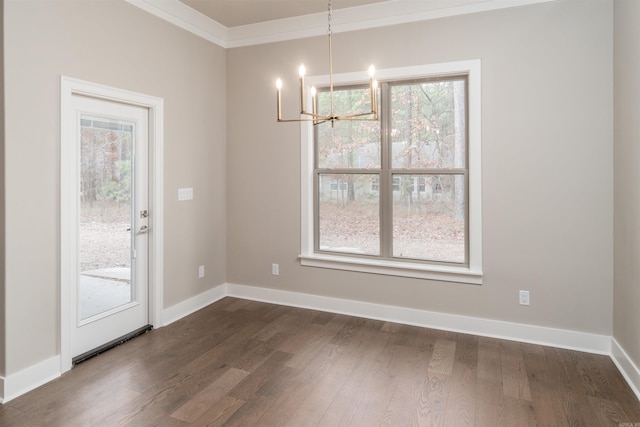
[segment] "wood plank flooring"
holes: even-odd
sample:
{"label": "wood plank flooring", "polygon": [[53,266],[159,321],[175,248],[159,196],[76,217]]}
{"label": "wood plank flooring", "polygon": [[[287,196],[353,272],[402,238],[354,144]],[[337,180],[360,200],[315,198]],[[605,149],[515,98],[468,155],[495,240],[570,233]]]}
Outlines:
{"label": "wood plank flooring", "polygon": [[622,426],[640,423],[640,403],[608,357],[542,346],[441,331],[230,298],[226,298],[167,327],[150,332],[83,363],[56,380],[0,406],[0,426],[401,426]]}

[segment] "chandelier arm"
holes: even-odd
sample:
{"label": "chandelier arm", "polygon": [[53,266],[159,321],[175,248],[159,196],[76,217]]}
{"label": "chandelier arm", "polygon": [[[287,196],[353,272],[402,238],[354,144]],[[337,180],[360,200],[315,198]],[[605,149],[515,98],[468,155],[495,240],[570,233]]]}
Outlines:
{"label": "chandelier arm", "polygon": [[308,122],[312,121],[315,125],[323,122],[330,121],[335,119],[335,117],[317,114],[307,113],[302,113],[305,115],[310,117],[303,117],[295,119],[286,119],[278,118],[277,122]]}
{"label": "chandelier arm", "polygon": [[378,117],[369,117],[349,116],[335,116],[332,121],[378,121]]}
{"label": "chandelier arm", "polygon": [[319,120],[315,118],[301,118],[299,119],[279,119],[276,121],[281,122],[315,122]]}
{"label": "chandelier arm", "polygon": [[341,116],[337,116],[335,117],[341,120],[348,120],[352,118],[362,117],[366,116],[370,116],[374,114],[373,112],[367,112],[365,113],[353,114]]}
{"label": "chandelier arm", "polygon": [[318,119],[324,119],[328,120],[331,119],[332,116],[329,116],[317,114],[305,113],[307,115],[317,120]]}

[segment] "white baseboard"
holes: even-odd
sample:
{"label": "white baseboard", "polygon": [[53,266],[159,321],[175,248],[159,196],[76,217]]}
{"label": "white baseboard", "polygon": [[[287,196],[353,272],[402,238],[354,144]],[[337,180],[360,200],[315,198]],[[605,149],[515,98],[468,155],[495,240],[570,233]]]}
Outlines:
{"label": "white baseboard", "polygon": [[[294,292],[235,284],[223,284],[163,310],[164,326],[174,322],[227,296],[264,302],[336,313],[450,331],[551,346],[599,354],[609,355],[617,366],[640,400],[640,371],[617,342],[609,336],[500,321],[379,304],[334,298]],[[0,379],[0,402],[7,402],[60,376],[60,354],[21,371]]]}
{"label": "white baseboard", "polygon": [[233,297],[349,315],[372,319],[476,335],[544,345],[605,355],[611,355],[611,337],[602,335],[501,321],[443,313],[379,304],[349,300],[236,284],[227,284],[227,295]]}
{"label": "white baseboard", "polygon": [[195,296],[170,307],[165,309],[162,317],[164,326],[168,325],[213,303],[227,296],[227,285],[223,284]]}
{"label": "white baseboard", "polygon": [[615,338],[611,338],[612,343],[611,346],[611,358],[639,400],[640,400],[640,369],[635,364]]}
{"label": "white baseboard", "polygon": [[5,403],[44,384],[57,378],[61,375],[60,366],[60,356],[57,355],[44,361],[40,362],[14,374],[9,375],[6,377],[2,378],[2,391],[3,389],[2,403]]}
{"label": "white baseboard", "polygon": [[[23,370],[5,377],[0,377],[0,403],[5,403],[46,383],[61,376],[61,360],[59,354],[44,361],[31,366]],[[226,286],[223,284],[177,304],[164,310],[163,314],[164,324],[159,326],[164,326],[174,322],[226,296],[227,295]]]}

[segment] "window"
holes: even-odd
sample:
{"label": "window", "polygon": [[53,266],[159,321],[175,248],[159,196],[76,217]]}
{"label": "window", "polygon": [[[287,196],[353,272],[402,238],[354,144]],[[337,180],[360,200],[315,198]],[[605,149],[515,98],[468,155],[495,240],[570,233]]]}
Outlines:
{"label": "window", "polygon": [[[343,121],[303,127],[303,149],[302,264],[377,273],[475,283],[481,283],[481,233],[479,137],[479,60],[461,63],[380,71],[379,97],[380,121]],[[368,85],[350,81],[340,85],[340,76],[334,76],[334,104],[337,114],[369,109]],[[319,114],[330,108],[328,92],[320,90],[317,97]],[[322,87],[321,81],[309,83]]]}

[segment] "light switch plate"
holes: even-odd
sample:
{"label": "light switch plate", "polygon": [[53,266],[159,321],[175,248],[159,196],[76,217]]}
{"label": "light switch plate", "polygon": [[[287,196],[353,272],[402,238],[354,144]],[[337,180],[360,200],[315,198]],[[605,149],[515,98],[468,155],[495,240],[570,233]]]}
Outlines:
{"label": "light switch plate", "polygon": [[192,200],[193,198],[193,188],[179,188],[178,191],[178,199],[179,201]]}
{"label": "light switch plate", "polygon": [[524,305],[529,306],[530,304],[530,292],[525,290],[521,290],[519,293],[519,301],[520,305]]}

